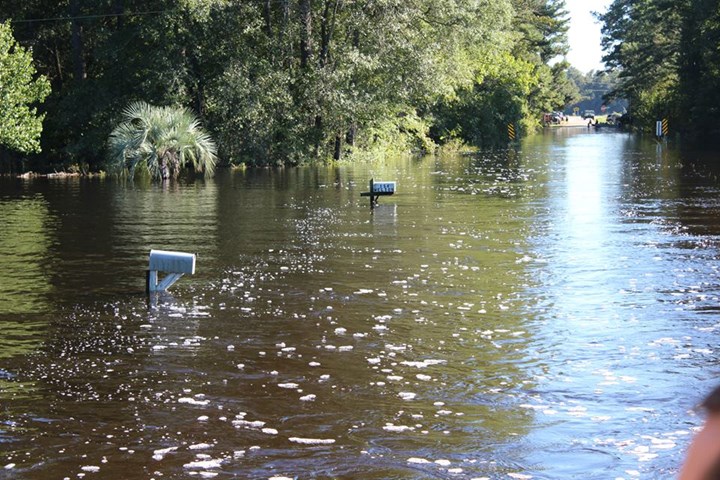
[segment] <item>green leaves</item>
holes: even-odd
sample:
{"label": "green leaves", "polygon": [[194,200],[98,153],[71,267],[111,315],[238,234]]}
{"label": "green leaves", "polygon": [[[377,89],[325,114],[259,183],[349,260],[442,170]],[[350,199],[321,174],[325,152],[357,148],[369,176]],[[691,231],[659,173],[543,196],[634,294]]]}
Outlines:
{"label": "green leaves", "polygon": [[44,76],[36,76],[31,53],[19,46],[15,40],[9,23],[0,23],[0,144],[23,153],[40,152],[40,146],[39,142],[44,115],[39,115],[34,105],[43,101],[50,91],[50,84]]}
{"label": "green leaves", "polygon": [[213,173],[216,162],[216,146],[212,139],[200,127],[198,121],[189,110],[175,107],[156,107],[143,102],[136,102],[129,105],[123,113],[123,120],[111,133],[108,142],[108,162],[110,170],[119,173],[127,170],[132,178],[138,167],[147,170],[153,179],[162,180],[178,176],[181,170],[188,168],[196,172],[204,173],[207,177]]}
{"label": "green leaves", "polygon": [[[115,112],[141,97],[153,104],[191,106],[218,142],[221,158],[231,163],[271,164],[335,158],[373,149],[430,150],[441,137],[429,138],[434,122],[457,132],[440,113],[454,110],[434,107],[477,98],[494,111],[521,121],[552,105],[557,109],[569,93],[557,83],[564,78],[564,67],[550,67],[546,60],[566,51],[564,0],[373,0],[365,3],[342,0],[261,0],[250,2],[226,0],[154,0],[149,4],[140,0],[59,3],[46,0],[13,0],[18,17],[33,18],[50,9],[61,20],[33,25],[22,23],[24,35],[35,42],[43,72],[49,76],[55,89],[47,105],[48,119],[44,144],[52,161],[98,164],[106,147],[115,167],[154,169],[154,162],[174,175],[176,162],[191,164],[204,157],[196,150],[159,149],[121,140],[138,134],[127,120],[113,132],[118,143],[106,143],[108,132],[116,126]],[[491,130],[506,131],[493,114],[469,131],[471,121],[464,123],[468,138],[485,139]],[[71,4],[82,18],[64,21]],[[476,90],[483,91],[480,97],[470,94]]]}

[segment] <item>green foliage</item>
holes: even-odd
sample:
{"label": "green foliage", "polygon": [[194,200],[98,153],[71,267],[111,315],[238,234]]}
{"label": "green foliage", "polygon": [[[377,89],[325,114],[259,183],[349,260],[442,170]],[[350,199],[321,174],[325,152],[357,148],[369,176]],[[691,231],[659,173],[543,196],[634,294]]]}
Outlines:
{"label": "green foliage", "polygon": [[507,126],[512,123],[526,131],[532,126],[528,122],[530,115],[529,99],[532,91],[538,87],[538,78],[533,64],[524,60],[518,59],[509,54],[505,54],[493,59],[492,66],[485,72],[485,76],[466,89],[459,92],[456,101],[441,103],[436,110],[437,122],[433,129],[433,134],[443,142],[458,137],[467,143],[482,147],[494,147],[508,143]]}
{"label": "green foliage", "polygon": [[[37,46],[39,70],[50,78],[54,91],[47,103],[48,118],[42,144],[51,162],[85,164],[100,168],[108,134],[115,126],[115,113],[140,98],[156,105],[191,106],[218,143],[219,157],[230,164],[295,164],[310,160],[361,156],[363,151],[429,151],[449,136],[437,132],[459,130],[451,123],[459,121],[467,141],[487,143],[492,138],[503,138],[506,117],[532,128],[535,117],[544,109],[561,107],[574,93],[565,75],[566,63],[548,64],[567,50],[564,0],[378,0],[362,3],[333,0],[262,0],[247,2],[224,0],[69,0],[61,3],[48,0],[8,0],[15,19],[53,17],[68,20],[18,23],[25,38]],[[462,112],[481,112],[480,118],[459,118]]]}
{"label": "green foliage", "polygon": [[667,117],[674,129],[685,132],[690,139],[706,142],[716,141],[720,132],[716,119],[720,111],[720,55],[717,48],[720,37],[720,0],[615,0],[605,14],[600,17],[603,22],[603,45],[607,53],[604,58],[609,68],[618,73],[618,83],[611,95],[629,99],[631,115],[637,128],[647,131],[653,131],[656,120]]}
{"label": "green foliage", "polygon": [[32,61],[32,53],[17,44],[14,38],[11,26],[7,23],[0,23],[0,144],[23,153],[40,152],[39,140],[42,129],[43,115],[39,115],[34,105],[44,100],[50,92],[50,84],[44,76],[37,76]]}
{"label": "green foliage", "polygon": [[579,98],[578,88],[567,76],[568,63],[564,61],[557,61],[550,67],[550,61],[567,52],[567,17],[564,0],[512,0],[514,13],[508,48],[499,51],[487,53],[483,64],[476,65],[474,82],[458,89],[455,97],[443,99],[437,103],[433,110],[436,122],[432,130],[432,136],[442,142],[457,139],[476,146],[497,146],[505,144],[509,141],[507,130],[509,124],[513,124],[518,134],[533,131],[538,125],[543,112],[561,109]]}
{"label": "green foliage", "polygon": [[200,127],[198,121],[191,112],[186,109],[169,107],[156,107],[143,102],[137,102],[128,106],[123,113],[123,120],[111,133],[108,142],[108,158],[110,170],[118,173],[127,171],[132,179],[138,167],[148,172],[153,179],[162,180],[178,176],[181,170],[191,167],[193,171],[203,173],[207,176],[213,173],[216,162],[216,148],[214,142]]}

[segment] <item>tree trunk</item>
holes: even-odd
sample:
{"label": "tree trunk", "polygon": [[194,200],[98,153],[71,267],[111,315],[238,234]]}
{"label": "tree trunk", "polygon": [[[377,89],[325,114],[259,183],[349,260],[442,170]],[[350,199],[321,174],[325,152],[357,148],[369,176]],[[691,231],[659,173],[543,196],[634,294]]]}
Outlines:
{"label": "tree trunk", "polygon": [[341,157],[341,148],[342,144],[340,135],[336,135],[335,138],[334,157],[333,155],[334,160],[339,161]]}
{"label": "tree trunk", "polygon": [[62,90],[64,79],[62,63],[61,61],[59,48],[55,43],[53,50],[53,56],[55,64],[57,75],[57,79],[59,86],[58,90]]}
{"label": "tree trunk", "polygon": [[82,31],[82,27],[79,19],[80,11],[79,0],[70,0],[70,14],[72,18],[71,35],[71,42],[73,57],[73,61],[75,80],[79,82],[86,79],[86,67],[84,57]]}
{"label": "tree trunk", "polygon": [[353,147],[355,146],[356,128],[357,128],[355,123],[353,123],[348,130],[346,137],[346,141],[349,145]]}
{"label": "tree trunk", "polygon": [[314,124],[315,128],[315,144],[314,153],[316,158],[319,154],[320,146],[323,136],[323,123],[321,115],[316,115]]}
{"label": "tree trunk", "polygon": [[124,0],[114,0],[113,5],[113,12],[116,16],[116,25],[117,29],[121,29],[124,25],[124,20],[123,16],[124,10]]}
{"label": "tree trunk", "polygon": [[[331,0],[326,0],[321,27],[321,46],[319,56],[319,63],[321,67],[324,67],[328,59],[331,41],[335,26],[335,21],[338,10],[340,6],[340,1],[336,0],[332,3]],[[332,7],[332,12],[331,9],[331,4],[335,4]]]}
{"label": "tree trunk", "polygon": [[301,67],[306,68],[312,55],[312,0],[300,0],[299,10],[300,10],[301,37],[300,44],[300,53]]}
{"label": "tree trunk", "polygon": [[265,28],[267,36],[270,37],[272,36],[271,10],[271,0],[265,0],[264,5],[263,11],[263,15],[265,23]]}

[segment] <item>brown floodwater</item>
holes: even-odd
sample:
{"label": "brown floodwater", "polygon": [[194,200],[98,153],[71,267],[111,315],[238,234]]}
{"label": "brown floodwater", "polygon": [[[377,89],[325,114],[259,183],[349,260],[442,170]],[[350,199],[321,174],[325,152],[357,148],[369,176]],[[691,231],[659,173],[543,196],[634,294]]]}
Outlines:
{"label": "brown floodwater", "polygon": [[[627,134],[565,129],[530,138],[517,149],[479,154],[273,170],[221,171],[213,180],[179,181],[166,186],[101,179],[0,179],[0,479],[327,478],[399,479],[673,479],[692,434],[702,420],[692,408],[718,380],[720,187],[715,171],[696,158]],[[153,248],[197,253],[197,274],[184,277],[166,294],[149,297],[143,292],[149,251]],[[398,192],[371,211],[361,194],[370,179],[397,181]]]}

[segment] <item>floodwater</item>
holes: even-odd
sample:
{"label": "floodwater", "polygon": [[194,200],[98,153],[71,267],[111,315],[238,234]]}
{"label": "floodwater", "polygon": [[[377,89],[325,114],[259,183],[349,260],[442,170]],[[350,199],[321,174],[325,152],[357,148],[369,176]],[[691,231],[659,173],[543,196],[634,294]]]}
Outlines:
{"label": "floodwater", "polygon": [[[93,179],[0,180],[0,479],[323,478],[404,479],[673,479],[692,435],[703,419],[693,408],[718,379],[720,187],[714,172],[693,159],[626,134],[566,129],[530,138],[517,150],[441,158],[407,159],[384,163],[219,173],[216,179],[159,186]],[[167,295],[149,298],[143,292],[150,248],[198,253],[196,275],[183,277]],[[373,213],[360,195],[370,178],[398,181],[398,194],[382,198]]]}

